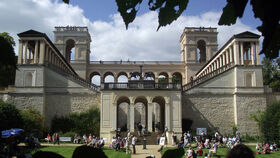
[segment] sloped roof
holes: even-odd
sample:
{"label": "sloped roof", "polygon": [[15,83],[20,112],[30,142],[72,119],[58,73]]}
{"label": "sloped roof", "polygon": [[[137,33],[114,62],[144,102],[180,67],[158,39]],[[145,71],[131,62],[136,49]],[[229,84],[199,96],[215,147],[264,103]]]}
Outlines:
{"label": "sloped roof", "polygon": [[29,30],[18,34],[19,37],[46,37],[46,34],[44,33],[42,33],[31,29]]}
{"label": "sloped roof", "polygon": [[234,35],[233,34],[233,38],[259,38],[260,36],[260,35],[247,31],[241,33]]}

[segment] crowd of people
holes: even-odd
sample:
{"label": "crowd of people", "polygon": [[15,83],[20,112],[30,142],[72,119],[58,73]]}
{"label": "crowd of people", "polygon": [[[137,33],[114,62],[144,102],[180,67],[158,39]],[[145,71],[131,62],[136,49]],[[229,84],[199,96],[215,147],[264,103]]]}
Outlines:
{"label": "crowd of people", "polygon": [[259,142],[256,146],[256,153],[259,154],[270,154],[272,152],[277,151],[279,150],[276,143],[270,144],[270,145],[267,143],[259,144]]}
{"label": "crowd of people", "polygon": [[116,150],[117,151],[121,150],[120,149],[125,147],[126,151],[126,155],[127,154],[131,153],[130,146],[131,145],[132,145],[132,149],[133,149],[132,153],[135,154],[136,154],[136,150],[135,145],[136,145],[137,137],[134,135],[130,134],[130,133],[128,130],[127,136],[122,138],[119,136],[114,136],[110,144],[109,143],[109,148],[112,148]]}
{"label": "crowd of people", "polygon": [[88,138],[86,134],[85,133],[81,139],[81,136],[77,134],[75,134],[73,142],[77,144],[78,144],[82,143],[88,145],[86,146],[90,146],[94,148],[102,148],[105,144],[105,142],[103,138],[101,137],[97,137],[91,134],[89,134]]}

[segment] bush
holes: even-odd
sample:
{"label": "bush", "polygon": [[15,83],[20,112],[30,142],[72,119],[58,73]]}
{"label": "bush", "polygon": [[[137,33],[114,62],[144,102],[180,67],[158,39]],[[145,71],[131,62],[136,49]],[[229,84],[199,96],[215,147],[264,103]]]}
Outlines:
{"label": "bush", "polygon": [[266,110],[263,114],[263,116],[260,122],[261,127],[261,131],[263,136],[264,141],[270,143],[277,142],[279,145],[280,141],[280,101],[278,101],[268,106]]}
{"label": "bush", "polygon": [[77,133],[81,135],[86,134],[93,134],[97,136],[99,135],[100,123],[100,113],[98,108],[93,107],[88,110],[88,111],[80,113],[73,113],[68,116],[62,117],[55,117],[52,121],[52,130],[53,132],[57,131],[61,131],[64,133],[68,132],[72,132]]}
{"label": "bush", "polygon": [[35,131],[33,130],[37,130],[39,133],[41,137],[44,131],[44,119],[43,117],[38,111],[30,109],[27,109],[25,110],[20,111],[20,113],[23,119],[24,123],[24,127],[25,132],[30,133]]}
{"label": "bush", "polygon": [[13,105],[9,103],[3,102],[1,99],[0,101],[0,131],[5,130],[7,130],[13,128],[23,128],[24,122],[19,110]]}

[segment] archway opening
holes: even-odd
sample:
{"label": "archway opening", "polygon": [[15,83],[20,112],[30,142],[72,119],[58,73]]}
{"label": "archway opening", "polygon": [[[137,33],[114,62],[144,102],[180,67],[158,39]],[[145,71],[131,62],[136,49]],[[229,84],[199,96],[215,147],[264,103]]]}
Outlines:
{"label": "archway opening", "polygon": [[163,132],[165,124],[165,101],[163,97],[159,96],[158,96],[154,98],[153,98],[152,102],[155,103],[153,109],[152,120],[153,118],[152,122],[153,126],[153,131],[158,132]]}
{"label": "archway opening", "polygon": [[140,80],[140,73],[138,72],[133,72],[129,74],[131,75],[130,81],[131,80]]}
{"label": "archway opening", "polygon": [[75,60],[75,41],[72,39],[70,39],[66,41],[66,47],[65,56],[66,60],[70,63],[71,60]]}
{"label": "archway opening", "polygon": [[137,130],[141,130],[138,128],[140,124],[143,128],[147,128],[147,104],[148,102],[146,98],[144,97],[137,97],[134,103],[135,108],[134,111],[134,123],[136,128],[137,126]]}
{"label": "archway opening", "polygon": [[114,81],[114,74],[111,72],[106,72],[104,75],[104,83],[113,83]]}
{"label": "archway opening", "polygon": [[127,131],[129,128],[129,109],[130,101],[128,97],[122,96],[124,97],[120,97],[117,101],[117,130],[120,131]]}
{"label": "archway opening", "polygon": [[172,83],[178,84],[182,84],[182,77],[181,73],[177,72],[175,72],[174,74],[173,72],[172,79]]}
{"label": "archway opening", "polygon": [[127,83],[128,82],[128,78],[126,73],[125,72],[121,72],[118,74],[117,81],[119,83]]}
{"label": "archway opening", "polygon": [[92,72],[90,76],[91,82],[92,83],[96,85],[99,86],[101,85],[101,77],[99,73],[97,72],[93,72],[93,74]]}
{"label": "archway opening", "polygon": [[145,72],[144,76],[144,80],[155,80],[155,76],[153,72]]}
{"label": "archway opening", "polygon": [[161,72],[158,77],[158,83],[168,83],[168,74],[165,72]]}
{"label": "archway opening", "polygon": [[203,40],[199,40],[197,43],[197,60],[199,63],[206,62],[206,42]]}

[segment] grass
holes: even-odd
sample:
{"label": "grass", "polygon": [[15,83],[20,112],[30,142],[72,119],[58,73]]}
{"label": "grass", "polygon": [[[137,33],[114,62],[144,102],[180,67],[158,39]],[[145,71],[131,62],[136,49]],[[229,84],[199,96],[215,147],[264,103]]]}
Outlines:
{"label": "grass", "polygon": [[[172,155],[172,158],[186,158],[184,157],[186,156],[182,155],[182,151],[179,150],[175,148],[163,148],[165,149],[160,153],[163,154],[161,155],[166,154],[167,157],[169,157],[169,155]],[[264,154],[260,155],[256,154],[255,157],[256,158],[280,158],[280,151],[276,151],[278,152],[272,152],[272,154]],[[219,156],[213,156],[216,157],[225,158],[226,154],[229,149],[227,148],[220,148],[222,147],[218,148],[218,151],[217,155]],[[254,152],[255,153],[256,153],[255,146],[249,146]],[[209,153],[209,149],[203,149],[203,153]],[[205,157],[203,156],[197,156],[203,158]],[[187,150],[186,148],[185,151]]]}
{"label": "grass", "polygon": [[[35,151],[41,150],[39,151],[46,151],[53,152],[59,154],[64,157],[67,158],[71,158],[74,151],[76,147],[77,146],[44,146],[39,149]],[[104,149],[103,147],[103,152],[105,153],[108,158],[130,158],[131,156],[126,154],[124,149],[119,150],[121,151],[116,152],[116,151],[105,147]],[[33,155],[35,153],[34,151]]]}

